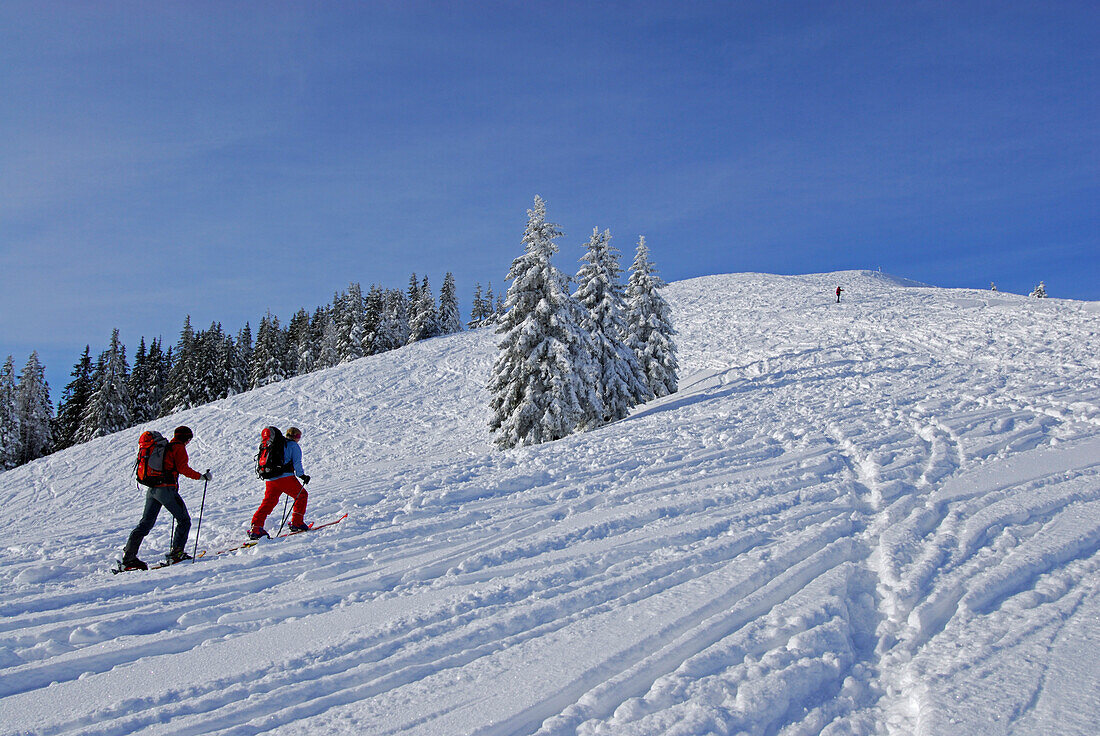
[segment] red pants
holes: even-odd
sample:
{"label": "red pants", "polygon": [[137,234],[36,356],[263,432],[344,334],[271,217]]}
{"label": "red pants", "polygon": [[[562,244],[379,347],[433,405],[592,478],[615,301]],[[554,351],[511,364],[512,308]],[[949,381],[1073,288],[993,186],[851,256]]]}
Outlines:
{"label": "red pants", "polygon": [[252,518],[253,527],[263,527],[267,517],[278,504],[280,496],[284,493],[294,499],[290,520],[290,524],[299,525],[304,524],[304,515],[308,498],[308,493],[296,477],[292,475],[265,482],[265,495],[257,511]]}

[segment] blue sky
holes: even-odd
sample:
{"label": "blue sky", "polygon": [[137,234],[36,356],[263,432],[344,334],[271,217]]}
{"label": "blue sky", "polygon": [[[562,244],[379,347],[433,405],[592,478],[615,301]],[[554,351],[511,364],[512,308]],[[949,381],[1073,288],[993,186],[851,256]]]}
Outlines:
{"label": "blue sky", "polygon": [[1052,296],[1100,300],[1100,6],[1094,2],[451,2],[7,2],[0,9],[0,358],[12,353],[19,368],[32,348],[44,356],[55,401],[86,342],[98,354],[118,326],[131,355],[142,335],[174,341],[187,313],[198,328],[217,320],[233,332],[269,310],[282,317],[326,303],[351,280],[404,289],[412,272],[428,276],[436,291],[449,270],[467,304],[476,281],[501,289],[536,193],[565,232],[557,266],[574,272],[592,227],[609,228],[626,264],[643,234],[666,280],[743,270],[790,274],[868,267],[935,284],[1027,292],[1042,278]]}

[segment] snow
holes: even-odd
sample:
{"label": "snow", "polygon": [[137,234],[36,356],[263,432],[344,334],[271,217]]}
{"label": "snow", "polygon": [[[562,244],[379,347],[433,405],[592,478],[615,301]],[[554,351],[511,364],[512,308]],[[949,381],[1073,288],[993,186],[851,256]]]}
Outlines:
{"label": "snow", "polygon": [[[502,452],[490,448],[486,385],[498,337],[488,330],[446,336],[270,386],[81,445],[0,475],[0,734],[542,734],[1094,734],[1100,710],[1100,308],[1094,303],[934,288],[868,271],[801,276],[722,275],[674,283],[663,292],[672,306],[681,368],[680,392],[637,407],[626,420],[552,443]],[[107,573],[140,513],[142,493],[128,477],[138,435],[146,428],[193,427],[192,466],[215,471],[206,495],[199,548],[222,549],[240,540],[263,492],[250,467],[262,426],[301,426],[312,521],[351,516],[334,527],[147,573]],[[146,561],[163,555],[172,523],[165,513],[141,549]],[[182,492],[197,523],[203,485],[183,480]]]}

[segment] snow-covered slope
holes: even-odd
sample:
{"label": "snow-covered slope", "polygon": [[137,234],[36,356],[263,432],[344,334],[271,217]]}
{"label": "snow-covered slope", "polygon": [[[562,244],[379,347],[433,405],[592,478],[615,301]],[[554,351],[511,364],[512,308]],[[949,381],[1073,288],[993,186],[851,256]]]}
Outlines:
{"label": "snow-covered slope", "polygon": [[[106,573],[140,513],[142,494],[127,477],[139,427],[0,474],[0,734],[513,734],[1095,733],[1100,713],[1097,656],[1100,631],[1100,312],[1095,304],[923,287],[869,272],[809,276],[727,275],[674,283],[667,290],[679,332],[682,390],[598,431],[507,453],[489,450],[484,387],[496,337],[487,331],[442,338],[239,396],[153,424],[164,432],[184,422],[197,432],[190,449],[195,468],[212,468],[199,545],[214,551],[240,539],[262,491],[249,466],[262,425],[300,426],[311,495],[308,517],[320,521],[351,513],[340,526],[149,573]],[[165,514],[141,550],[147,560],[164,552],[171,523]],[[183,494],[196,518],[203,486],[184,480]]]}

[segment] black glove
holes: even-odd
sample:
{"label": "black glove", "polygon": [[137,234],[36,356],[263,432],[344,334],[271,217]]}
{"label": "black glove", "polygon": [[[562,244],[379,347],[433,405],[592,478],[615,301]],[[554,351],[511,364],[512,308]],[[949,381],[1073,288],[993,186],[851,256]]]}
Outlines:
{"label": "black glove", "polygon": [[308,475],[301,475],[300,477],[302,480],[304,485],[305,483],[307,486],[310,481],[310,476]]}
{"label": "black glove", "polygon": [[207,470],[206,472],[200,475],[200,479],[202,479],[208,482],[212,479],[212,470]]}

